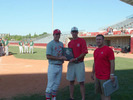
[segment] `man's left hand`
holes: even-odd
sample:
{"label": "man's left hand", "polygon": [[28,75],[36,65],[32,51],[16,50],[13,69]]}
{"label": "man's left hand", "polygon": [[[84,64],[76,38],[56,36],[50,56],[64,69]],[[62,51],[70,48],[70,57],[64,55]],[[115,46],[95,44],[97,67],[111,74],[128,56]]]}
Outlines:
{"label": "man's left hand", "polygon": [[76,61],[76,58],[72,58],[71,60],[70,58],[70,62],[72,62]]}
{"label": "man's left hand", "polygon": [[115,80],[115,79],[114,75],[110,75],[110,79],[112,80],[113,83]]}

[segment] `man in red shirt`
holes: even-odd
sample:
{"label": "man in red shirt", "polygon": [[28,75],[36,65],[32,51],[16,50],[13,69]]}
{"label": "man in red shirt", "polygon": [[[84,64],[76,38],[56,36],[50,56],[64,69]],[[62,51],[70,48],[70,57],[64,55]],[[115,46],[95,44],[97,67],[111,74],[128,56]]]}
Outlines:
{"label": "man in red shirt", "polygon": [[114,71],[115,63],[114,61],[115,59],[113,50],[107,46],[104,45],[104,36],[100,34],[96,36],[96,42],[98,47],[94,52],[94,61],[92,73],[91,77],[94,81],[94,73],[96,77],[95,84],[95,89],[96,93],[100,93],[101,95],[101,99],[104,100],[111,100],[111,97],[109,96],[105,96],[104,94],[103,87],[103,83],[109,79],[112,79],[110,80],[114,81]]}
{"label": "man in red shirt", "polygon": [[82,100],[85,100],[85,90],[84,86],[85,76],[85,71],[84,58],[85,56],[88,52],[85,40],[81,38],[78,37],[78,29],[77,27],[73,27],[71,30],[71,32],[73,39],[69,42],[68,47],[71,48],[72,48],[73,52],[74,58],[69,61],[67,73],[67,80],[70,81],[70,88],[69,86],[70,92],[70,100],[74,100],[73,94],[74,90],[74,86],[75,78],[76,78],[80,85],[80,89],[82,97]]}

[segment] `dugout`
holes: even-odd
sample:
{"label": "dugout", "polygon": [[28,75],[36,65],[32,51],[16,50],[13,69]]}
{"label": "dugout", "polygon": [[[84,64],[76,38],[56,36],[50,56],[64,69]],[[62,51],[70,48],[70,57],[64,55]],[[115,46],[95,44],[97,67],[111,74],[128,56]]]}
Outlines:
{"label": "dugout", "polygon": [[[114,47],[116,50],[119,50],[120,47],[122,51],[125,47],[126,48],[130,50],[129,52],[133,53],[133,35],[128,34],[130,35],[125,34],[127,35],[104,35],[105,39],[105,45]],[[96,44],[96,40],[95,42],[96,36],[78,36],[81,38],[85,39],[87,46],[89,49],[95,49],[97,45]],[[72,38],[73,37],[69,37],[70,41]]]}

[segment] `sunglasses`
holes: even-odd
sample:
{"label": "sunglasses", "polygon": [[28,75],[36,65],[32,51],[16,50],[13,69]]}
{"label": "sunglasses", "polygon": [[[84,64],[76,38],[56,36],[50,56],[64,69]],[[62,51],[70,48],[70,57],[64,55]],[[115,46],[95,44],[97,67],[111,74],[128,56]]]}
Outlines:
{"label": "sunglasses", "polygon": [[79,31],[72,31],[72,33],[77,33]]}
{"label": "sunglasses", "polygon": [[78,31],[73,31],[70,33],[78,33]]}
{"label": "sunglasses", "polygon": [[58,34],[54,34],[56,35],[60,35],[60,33],[56,33]]}

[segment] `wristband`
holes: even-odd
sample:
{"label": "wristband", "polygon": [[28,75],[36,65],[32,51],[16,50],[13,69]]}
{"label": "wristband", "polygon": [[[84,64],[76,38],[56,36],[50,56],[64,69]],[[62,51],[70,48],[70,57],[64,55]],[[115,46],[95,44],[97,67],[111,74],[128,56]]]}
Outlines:
{"label": "wristband", "polygon": [[112,76],[114,76],[114,74],[109,74]]}

